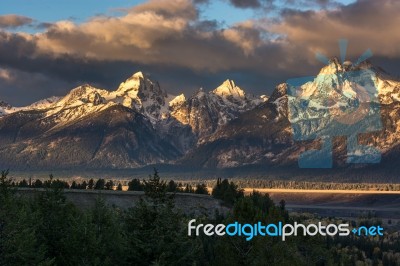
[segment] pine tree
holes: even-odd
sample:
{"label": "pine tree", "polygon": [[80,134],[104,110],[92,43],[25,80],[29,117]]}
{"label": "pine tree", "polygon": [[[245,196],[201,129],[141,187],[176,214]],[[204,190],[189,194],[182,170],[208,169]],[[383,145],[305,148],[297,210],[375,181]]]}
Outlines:
{"label": "pine tree", "polygon": [[80,184],[80,189],[84,189],[83,190],[87,189],[87,185],[88,186],[86,182],[87,181],[83,181],[81,185]]}
{"label": "pine tree", "polygon": [[134,179],[128,183],[128,191],[143,191],[143,187],[139,179]]}
{"label": "pine tree", "polygon": [[106,182],[105,187],[106,190],[113,190],[114,184],[112,180],[110,180]]}
{"label": "pine tree", "polygon": [[73,181],[70,188],[73,189],[78,189],[78,185],[77,185],[76,181]]}
{"label": "pine tree", "polygon": [[88,189],[93,189],[94,187],[94,180],[92,179],[90,179],[88,183]]}
{"label": "pine tree", "polygon": [[208,191],[206,184],[202,183],[204,184],[197,184],[195,192],[197,194],[203,194],[207,195],[209,194]]}
{"label": "pine tree", "polygon": [[94,187],[95,190],[103,190],[105,186],[105,180],[100,178],[96,183]]}
{"label": "pine tree", "polygon": [[157,170],[155,170],[153,176],[149,176],[149,179],[144,181],[147,200],[141,200],[135,207],[130,209],[126,214],[125,220],[129,251],[127,255],[127,261],[128,265],[198,265],[194,263],[198,258],[200,248],[197,241],[194,241],[188,237],[186,228],[187,223],[182,215],[174,210],[173,198],[168,195],[166,191],[166,182],[160,180]]}
{"label": "pine tree", "polygon": [[156,169],[154,169],[154,173],[152,177],[150,175],[148,179],[143,181],[144,185],[144,187],[145,195],[151,199],[155,204],[164,203],[168,200],[167,193],[167,187],[166,182],[161,180]]}
{"label": "pine tree", "polygon": [[168,183],[167,190],[169,192],[176,192],[178,189],[178,187],[176,183],[172,180],[171,179]]}

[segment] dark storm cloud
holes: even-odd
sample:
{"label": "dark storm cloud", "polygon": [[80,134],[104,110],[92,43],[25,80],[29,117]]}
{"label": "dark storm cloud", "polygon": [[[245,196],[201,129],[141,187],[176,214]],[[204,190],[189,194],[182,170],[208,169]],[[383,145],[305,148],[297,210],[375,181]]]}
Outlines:
{"label": "dark storm cloud", "polygon": [[6,15],[0,15],[0,28],[14,28],[30,24],[33,22],[33,19],[29,18],[30,17],[21,16],[13,14],[8,14]]}
{"label": "dark storm cloud", "polygon": [[39,73],[26,72],[19,70],[9,68],[5,69],[0,67],[0,99],[9,103],[14,106],[23,106],[28,105],[38,100],[46,98],[53,95],[61,95],[65,92],[64,88],[73,84],[71,84],[62,80]]}
{"label": "dark storm cloud", "polygon": [[231,4],[235,6],[235,7],[244,8],[256,8],[261,7],[261,4],[259,0],[229,0]]}

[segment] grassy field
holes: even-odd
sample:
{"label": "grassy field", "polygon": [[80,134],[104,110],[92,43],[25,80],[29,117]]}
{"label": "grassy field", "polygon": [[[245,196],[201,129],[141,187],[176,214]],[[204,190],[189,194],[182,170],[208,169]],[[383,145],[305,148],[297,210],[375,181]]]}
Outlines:
{"label": "grassy field", "polygon": [[380,195],[378,194],[389,195],[400,195],[400,191],[392,191],[370,190],[331,190],[309,189],[285,189],[277,188],[279,189],[271,188],[244,188],[245,193],[250,193],[254,190],[255,190],[262,193],[302,193],[329,194],[375,194]]}

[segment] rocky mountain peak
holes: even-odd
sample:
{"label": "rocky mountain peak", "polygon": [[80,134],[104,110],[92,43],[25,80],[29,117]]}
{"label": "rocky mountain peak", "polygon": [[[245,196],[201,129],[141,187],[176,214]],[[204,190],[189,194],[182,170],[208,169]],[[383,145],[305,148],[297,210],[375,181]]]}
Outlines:
{"label": "rocky mountain peak", "polygon": [[1,107],[5,109],[10,109],[13,107],[11,105],[4,101],[0,100],[0,107]]}
{"label": "rocky mountain peak", "polygon": [[122,97],[122,104],[127,107],[132,108],[145,115],[149,117],[152,122],[154,122],[159,119],[166,110],[168,108],[166,100],[168,96],[165,90],[160,87],[158,82],[154,82],[147,76],[142,73],[144,72],[136,72],[124,82],[120,84],[120,85],[116,92],[117,97]]}
{"label": "rocky mountain peak", "polygon": [[145,97],[154,95],[159,96],[166,97],[167,93],[159,86],[158,82],[153,82],[147,75],[143,74],[144,73],[140,71],[135,73],[124,82],[122,82],[117,90],[117,94],[121,96],[127,95],[132,98],[140,97]]}
{"label": "rocky mountain peak", "polygon": [[12,109],[12,106],[6,102],[5,101],[1,101],[0,99],[0,117],[1,117],[7,114],[7,110],[8,111]]}
{"label": "rocky mountain peak", "polygon": [[213,93],[222,97],[226,97],[243,98],[241,99],[245,98],[245,94],[243,90],[237,86],[235,84],[233,80],[226,79],[228,80],[225,81],[218,87],[214,90],[213,89]]}
{"label": "rocky mountain peak", "polygon": [[274,102],[278,99],[287,95],[287,91],[288,85],[286,83],[282,83],[277,86],[276,87],[272,94],[268,99],[269,102]]}
{"label": "rocky mountain peak", "polygon": [[185,95],[183,94],[181,94],[177,96],[169,102],[169,107],[179,106],[183,104],[186,100]]}
{"label": "rocky mountain peak", "polygon": [[67,95],[57,102],[57,106],[75,106],[87,103],[92,103],[96,105],[102,103],[104,99],[102,99],[102,95],[107,93],[107,91],[103,90],[97,89],[88,84],[86,84],[75,88],[70,91]]}
{"label": "rocky mountain peak", "polygon": [[345,70],[344,66],[340,63],[339,59],[335,57],[334,57],[329,60],[329,64],[321,69],[319,73],[319,75],[327,75],[336,74],[344,71]]}
{"label": "rocky mountain peak", "polygon": [[342,64],[339,59],[335,57],[334,57],[329,60],[329,64],[321,69],[319,73],[319,75],[327,75],[338,74],[347,72],[352,71],[356,71],[368,69],[373,69],[375,73],[377,70],[369,60],[365,60],[361,62],[355,63],[349,60],[345,60]]}
{"label": "rocky mountain peak", "polygon": [[148,79],[145,76],[142,72],[136,72],[124,82],[121,83],[117,90],[120,94],[128,93],[129,91],[133,91],[137,92],[141,87],[145,86],[145,81],[152,84],[152,82]]}
{"label": "rocky mountain peak", "polygon": [[145,75],[142,71],[139,71],[135,73],[132,75],[132,77],[145,79],[146,76]]}

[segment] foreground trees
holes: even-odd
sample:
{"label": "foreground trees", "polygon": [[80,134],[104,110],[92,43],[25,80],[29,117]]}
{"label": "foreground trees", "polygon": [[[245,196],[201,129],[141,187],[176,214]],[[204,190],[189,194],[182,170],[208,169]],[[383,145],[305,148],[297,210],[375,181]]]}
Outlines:
{"label": "foreground trees", "polygon": [[[370,259],[377,265],[383,261],[387,265],[395,265],[400,262],[400,257],[396,251],[400,246],[398,239],[391,243],[377,244],[371,240],[359,239],[336,239],[298,236],[283,242],[278,238],[256,236],[250,241],[246,241],[244,237],[187,236],[187,222],[195,217],[189,217],[174,208],[174,191],[179,186],[161,180],[157,171],[144,182],[139,183],[146,196],[134,207],[126,210],[111,207],[100,197],[91,209],[80,209],[66,201],[63,192],[65,184],[52,178],[45,182],[47,189],[43,192],[39,192],[32,198],[21,197],[11,185],[12,181],[7,178],[8,171],[2,171],[0,178],[0,265],[350,265]],[[259,221],[266,223],[290,223],[294,222],[285,209],[285,203],[281,202],[278,206],[266,195],[255,192],[247,196],[233,183],[219,179],[212,195],[221,199],[230,207],[228,212],[210,217],[204,215],[196,217],[198,223],[227,224],[237,221],[241,223],[255,223]],[[206,186],[200,185],[195,189],[204,194],[207,190]],[[94,180],[88,182],[88,187],[96,187]],[[106,183],[101,182],[96,185],[100,188],[105,188]],[[130,186],[138,188],[138,182],[132,182]]]}

